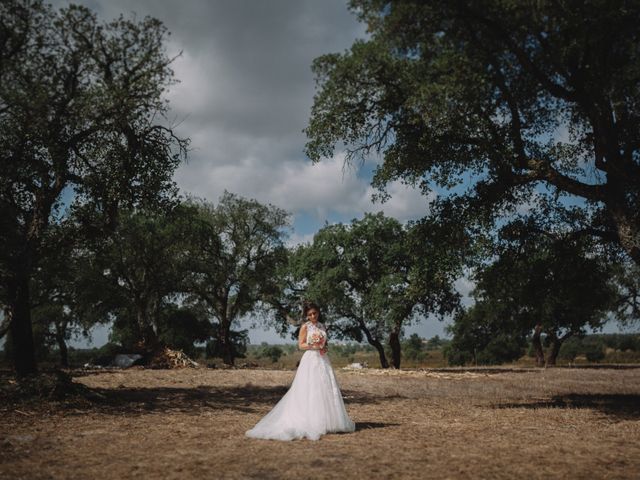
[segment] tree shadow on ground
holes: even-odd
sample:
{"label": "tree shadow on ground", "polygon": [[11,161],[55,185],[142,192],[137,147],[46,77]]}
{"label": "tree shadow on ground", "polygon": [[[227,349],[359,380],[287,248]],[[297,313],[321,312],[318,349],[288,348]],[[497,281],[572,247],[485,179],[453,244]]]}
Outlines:
{"label": "tree shadow on ground", "polygon": [[[58,371],[39,375],[26,382],[17,382],[8,377],[7,382],[1,382],[0,399],[8,408],[2,410],[11,410],[16,407],[27,407],[33,410],[63,410],[67,414],[84,414],[88,413],[141,415],[162,412],[177,412],[195,415],[214,410],[233,410],[245,413],[263,412],[266,408],[273,407],[286,393],[290,386],[259,386],[248,383],[243,386],[194,385],[193,387],[118,387],[112,388],[88,387],[71,379],[65,372]],[[387,396],[378,396],[358,391],[342,390],[346,404],[375,404],[393,399]]]}
{"label": "tree shadow on ground", "polygon": [[[273,407],[285,394],[288,390],[288,386],[263,386],[247,385],[228,387],[200,386],[189,388],[161,387],[146,388],[90,389],[94,395],[92,409],[106,413],[136,413],[141,414],[153,412],[179,412],[193,414],[199,414],[207,410],[215,410],[230,409],[245,413],[254,413],[262,410],[262,407]],[[359,392],[345,391],[344,395],[348,398],[348,404],[359,403],[377,403],[388,398],[379,398]]]}
{"label": "tree shadow on ground", "polygon": [[123,413],[139,414],[163,412],[170,412],[192,414],[200,414],[206,411],[229,409],[245,413],[252,413],[260,409],[261,405],[275,404],[287,391],[287,387],[256,387],[252,386],[238,387],[226,387],[199,386],[191,388],[174,387],[128,388],[106,389],[92,388],[91,392],[96,395],[90,409],[105,413]]}
{"label": "tree shadow on ground", "polygon": [[547,400],[542,400],[534,402],[516,403],[517,402],[493,405],[493,408],[514,408],[537,409],[541,408],[582,409],[591,409],[599,411],[607,415],[621,419],[636,419],[640,418],[640,395],[636,394],[565,394],[563,395],[557,395]]}

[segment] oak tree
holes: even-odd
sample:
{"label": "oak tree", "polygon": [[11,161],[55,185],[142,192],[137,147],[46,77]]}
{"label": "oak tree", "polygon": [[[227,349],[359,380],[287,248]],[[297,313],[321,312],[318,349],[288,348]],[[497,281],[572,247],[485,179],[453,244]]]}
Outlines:
{"label": "oak tree", "polygon": [[383,189],[390,181],[401,180],[420,185],[425,192],[436,190],[441,196],[439,202],[462,201],[471,213],[463,220],[491,226],[496,220],[523,207],[540,216],[550,206],[574,218],[574,234],[613,243],[640,265],[640,75],[640,3],[633,1],[552,2],[431,0],[425,1],[380,0],[351,0],[351,8],[368,28],[368,38],[356,41],[348,51],[320,56],[313,65],[319,86],[308,127],[307,153],[315,162],[332,155],[337,144],[346,149],[348,160],[365,159],[372,153],[381,154],[383,161],[376,170],[374,184]]}
{"label": "oak tree", "polygon": [[0,2],[0,240],[3,246],[0,256],[1,302],[11,330],[16,371],[20,376],[36,371],[32,335],[30,281],[41,260],[41,246],[49,226],[68,209],[83,213],[84,222],[93,227],[93,234],[99,237],[101,226],[116,224],[119,208],[166,203],[176,191],[171,176],[186,151],[186,141],[177,137],[163,117],[168,109],[163,93],[174,80],[165,46],[167,31],[160,21],[152,18],[138,20],[121,17],[106,23],[98,21],[95,14],[87,8],[73,5],[57,10],[39,0]]}
{"label": "oak tree", "polygon": [[461,267],[460,257],[444,243],[437,226],[425,221],[405,227],[398,220],[379,214],[365,214],[363,219],[344,224],[326,226],[315,235],[312,243],[298,248],[293,257],[293,275],[304,289],[304,295],[316,300],[333,319],[330,330],[359,342],[364,338],[377,350],[382,368],[388,368],[389,364],[383,343],[388,343],[391,353],[391,364],[398,369],[401,363],[401,339],[404,328],[412,321],[433,313],[443,316],[454,311],[458,305],[459,296],[453,285]]}
{"label": "oak tree", "polygon": [[190,258],[190,276],[188,281],[189,303],[201,305],[215,321],[214,329],[215,333],[210,351],[212,355],[220,356],[225,364],[232,365],[239,346],[237,339],[246,338],[246,332],[232,330],[243,316],[271,311],[273,307],[272,300],[280,297],[281,284],[280,273],[287,260],[287,250],[284,243],[289,225],[289,213],[272,205],[264,205],[255,200],[247,199],[225,191],[217,204],[194,200],[192,204],[197,209],[200,221],[207,226],[208,233],[200,238],[198,244],[194,246]]}

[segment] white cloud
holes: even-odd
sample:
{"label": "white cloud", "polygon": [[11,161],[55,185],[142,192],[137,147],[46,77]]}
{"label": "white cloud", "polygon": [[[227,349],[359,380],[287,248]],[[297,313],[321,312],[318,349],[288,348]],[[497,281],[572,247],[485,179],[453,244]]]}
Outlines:
{"label": "white cloud", "polygon": [[294,213],[302,211],[312,212],[323,219],[333,210],[344,212],[351,210],[347,205],[358,205],[359,196],[367,187],[367,183],[351,175],[342,175],[342,160],[338,157],[315,165],[308,161],[293,161],[269,162],[251,151],[246,156],[230,163],[202,160],[180,168],[175,178],[182,189],[198,196],[214,200],[218,198],[225,189],[246,197],[254,198],[265,203],[271,203]]}
{"label": "white cloud", "polygon": [[[297,215],[313,215],[320,225],[326,221],[346,220],[379,210],[402,221],[423,216],[432,197],[425,198],[416,189],[394,182],[387,188],[392,198],[384,203],[372,203],[373,190],[369,185],[370,175],[358,175],[355,169],[345,168],[342,153],[314,165],[302,154],[306,139],[301,130],[306,126],[314,92],[314,79],[310,68],[313,59],[322,54],[345,50],[358,38],[366,36],[365,29],[348,10],[344,0],[275,0],[268,2],[237,0],[232,2],[195,0],[177,3],[169,0],[84,0],[84,4],[97,11],[103,21],[135,11],[139,19],[148,14],[165,22],[171,34],[167,44],[168,55],[183,54],[174,61],[173,68],[178,82],[167,94],[171,106],[170,121],[177,124],[177,134],[191,139],[190,160],[178,169],[175,178],[183,192],[216,201],[225,190],[279,206]],[[380,158],[371,158],[370,164],[379,164]]]}
{"label": "white cloud", "polygon": [[218,198],[225,189],[246,197],[255,198],[261,202],[274,204],[295,214],[302,212],[310,213],[323,222],[330,219],[331,214],[338,214],[343,217],[360,217],[365,212],[384,211],[386,215],[405,221],[422,217],[427,213],[429,201],[435,199],[435,194],[424,196],[418,189],[394,181],[387,190],[393,196],[385,203],[373,203],[371,197],[375,193],[368,180],[358,176],[344,165],[344,155],[340,154],[314,165],[309,161],[264,162],[259,156],[248,156],[235,163],[218,165],[214,162],[202,162],[179,170],[176,178],[182,189],[198,196],[214,200]]}
{"label": "white cloud", "polygon": [[[183,192],[216,201],[225,190],[279,206],[297,215],[313,215],[319,223],[360,217],[366,212],[382,211],[402,221],[423,216],[432,197],[425,198],[416,189],[394,182],[387,188],[392,198],[385,203],[371,203],[370,175],[358,175],[355,170],[344,167],[344,157],[341,153],[314,166],[302,153],[306,139],[301,130],[306,126],[314,92],[314,80],[310,67],[314,58],[325,53],[345,51],[356,38],[366,37],[365,27],[357,21],[343,0],[273,0],[269,2],[249,1],[192,0],[178,3],[168,0],[79,0],[98,13],[102,21],[135,11],[138,19],[150,14],[164,22],[171,33],[167,43],[168,55],[183,54],[174,61],[173,68],[179,83],[172,86],[167,96],[171,105],[170,121],[177,124],[177,134],[191,139],[190,160],[178,169],[175,178]],[[371,164],[379,164],[380,158],[371,158]],[[56,5],[65,5],[67,0],[56,0]]]}
{"label": "white cloud", "polygon": [[419,188],[404,184],[398,180],[388,184],[387,191],[391,197],[384,203],[377,202],[372,204],[371,200],[372,196],[376,193],[374,188],[369,186],[361,202],[361,210],[368,212],[374,212],[383,211],[385,215],[393,217],[402,222],[409,220],[414,220],[423,217],[428,213],[430,205],[438,195],[432,191],[426,195],[421,192]]}

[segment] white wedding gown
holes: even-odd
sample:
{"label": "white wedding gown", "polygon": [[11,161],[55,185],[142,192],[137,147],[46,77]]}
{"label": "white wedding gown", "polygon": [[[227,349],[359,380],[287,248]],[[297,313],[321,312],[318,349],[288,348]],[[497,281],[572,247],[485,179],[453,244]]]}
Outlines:
{"label": "white wedding gown", "polygon": [[[355,425],[346,412],[342,396],[327,354],[321,354],[319,350],[306,350],[301,359],[295,377],[289,390],[270,412],[257,423],[254,428],[246,432],[247,437],[285,441],[304,438],[317,441],[321,435],[330,432],[354,432]],[[315,325],[311,322],[307,322],[307,344],[313,334],[326,336],[325,327],[319,322]]]}

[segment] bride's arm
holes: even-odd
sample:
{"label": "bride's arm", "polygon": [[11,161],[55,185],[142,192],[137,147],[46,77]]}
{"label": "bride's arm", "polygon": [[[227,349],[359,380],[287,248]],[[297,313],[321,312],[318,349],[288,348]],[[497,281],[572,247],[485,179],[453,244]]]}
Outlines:
{"label": "bride's arm", "polygon": [[308,346],[306,342],[307,330],[307,329],[306,325],[303,325],[300,329],[299,333],[298,342],[298,346],[300,350],[307,350]]}

